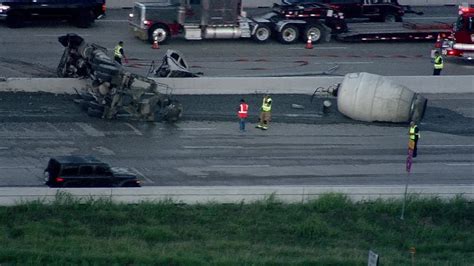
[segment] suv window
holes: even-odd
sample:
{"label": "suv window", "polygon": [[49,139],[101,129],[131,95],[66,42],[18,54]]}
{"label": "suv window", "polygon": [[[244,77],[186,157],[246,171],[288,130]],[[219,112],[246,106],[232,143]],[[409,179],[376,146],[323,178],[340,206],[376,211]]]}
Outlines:
{"label": "suv window", "polygon": [[98,175],[111,175],[111,172],[109,168],[102,166],[97,166],[95,170],[95,173]]}
{"label": "suv window", "polygon": [[79,175],[83,176],[92,175],[93,173],[93,166],[81,166],[79,169]]}
{"label": "suv window", "polygon": [[66,166],[62,168],[61,175],[66,176],[74,176],[78,175],[79,171],[78,167],[76,166]]}

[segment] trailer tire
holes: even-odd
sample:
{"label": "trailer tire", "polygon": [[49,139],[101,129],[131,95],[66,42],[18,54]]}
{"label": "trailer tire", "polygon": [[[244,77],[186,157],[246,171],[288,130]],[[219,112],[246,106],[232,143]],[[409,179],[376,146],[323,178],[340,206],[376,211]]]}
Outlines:
{"label": "trailer tire", "polygon": [[281,43],[286,44],[290,44],[294,43],[298,40],[299,34],[299,30],[296,26],[289,24],[285,26],[284,26],[280,32],[279,33],[278,38]]}
{"label": "trailer tire", "polygon": [[311,35],[313,36],[312,41],[314,43],[322,42],[320,41],[325,39],[325,37],[326,31],[322,25],[318,24],[312,24],[305,27],[304,33],[302,36],[304,42],[307,42],[309,35]]}
{"label": "trailer tire", "polygon": [[157,38],[158,43],[162,44],[167,43],[170,37],[170,31],[166,25],[162,24],[155,24],[149,29],[148,34],[148,40],[151,45],[154,41],[156,37]]}
{"label": "trailer tire", "polygon": [[262,25],[258,25],[254,35],[252,36],[253,40],[254,40],[259,43],[264,43],[268,41],[270,39],[272,31],[271,31],[270,27],[264,24],[260,24]]}

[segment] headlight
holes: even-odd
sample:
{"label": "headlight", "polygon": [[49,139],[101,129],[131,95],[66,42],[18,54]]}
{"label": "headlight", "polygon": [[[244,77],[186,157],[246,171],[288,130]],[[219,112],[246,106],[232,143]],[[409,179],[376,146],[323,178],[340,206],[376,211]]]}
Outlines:
{"label": "headlight", "polygon": [[10,7],[6,5],[0,4],[0,12],[7,11],[9,8],[10,10]]}
{"label": "headlight", "polygon": [[131,13],[129,15],[130,18],[133,18],[135,16],[133,15],[135,14]]}

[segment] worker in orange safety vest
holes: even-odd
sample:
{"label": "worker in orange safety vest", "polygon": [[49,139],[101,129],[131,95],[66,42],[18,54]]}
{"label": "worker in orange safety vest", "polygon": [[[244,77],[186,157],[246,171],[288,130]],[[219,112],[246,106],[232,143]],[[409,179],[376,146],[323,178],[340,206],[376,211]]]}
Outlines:
{"label": "worker in orange safety vest", "polygon": [[246,120],[248,117],[248,105],[245,101],[244,99],[241,99],[237,114],[239,119],[239,124],[240,130],[241,132],[245,132],[245,128]]}

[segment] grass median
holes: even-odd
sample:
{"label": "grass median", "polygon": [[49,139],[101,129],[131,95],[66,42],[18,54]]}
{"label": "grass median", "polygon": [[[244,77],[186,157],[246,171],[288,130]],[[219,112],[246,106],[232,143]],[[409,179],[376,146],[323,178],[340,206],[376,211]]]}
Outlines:
{"label": "grass median", "polygon": [[[401,201],[391,201],[351,202],[345,195],[329,194],[308,203],[294,204],[284,204],[271,197],[267,200],[249,204],[221,204],[187,205],[170,202],[144,203],[135,205],[115,204],[102,200],[75,200],[66,194],[60,194],[52,204],[35,202],[0,208],[0,264],[61,265],[81,264],[86,265],[210,265],[267,265],[367,265],[368,250],[374,250],[379,256],[379,265],[411,265],[414,261],[416,265],[471,265],[474,261],[474,204],[460,197],[448,201],[412,197],[408,200],[404,220],[400,220]],[[415,254],[409,252],[412,246],[416,249]]]}

